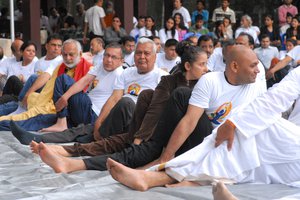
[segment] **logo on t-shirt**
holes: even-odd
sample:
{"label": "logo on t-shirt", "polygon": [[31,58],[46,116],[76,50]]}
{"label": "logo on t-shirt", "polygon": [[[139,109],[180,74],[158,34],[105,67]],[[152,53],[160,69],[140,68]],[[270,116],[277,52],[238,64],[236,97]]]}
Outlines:
{"label": "logo on t-shirt", "polygon": [[228,115],[230,112],[232,108],[232,104],[231,102],[227,102],[223,104],[216,110],[216,111],[208,115],[209,119],[213,124],[217,125],[221,124]]}
{"label": "logo on t-shirt", "polygon": [[130,85],[129,86],[127,92],[127,93],[131,95],[138,96],[141,89],[141,86],[139,84],[135,83],[134,83]]}

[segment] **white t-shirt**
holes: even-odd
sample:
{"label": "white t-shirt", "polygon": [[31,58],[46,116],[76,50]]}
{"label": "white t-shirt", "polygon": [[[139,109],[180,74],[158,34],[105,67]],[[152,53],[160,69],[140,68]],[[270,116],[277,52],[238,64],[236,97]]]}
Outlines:
{"label": "white t-shirt", "polygon": [[300,46],[295,46],[292,50],[287,53],[286,55],[292,58],[295,63],[297,61],[300,60]]}
{"label": "white t-shirt", "polygon": [[263,64],[266,69],[269,69],[271,64],[271,62],[273,58],[277,58],[279,57],[279,53],[277,48],[272,46],[267,47],[269,48],[263,48],[261,47],[254,49],[254,51],[259,59]]}
{"label": "white t-shirt", "polygon": [[102,51],[97,54],[93,56],[93,61],[92,62],[93,66],[99,66],[103,64],[103,60],[104,50]]}
{"label": "white t-shirt", "polygon": [[[139,30],[139,37],[142,37],[147,36],[145,37],[153,36],[151,31],[147,29],[144,27],[140,29]],[[158,33],[156,29],[155,32],[155,36],[158,36]]]}
{"label": "white t-shirt", "polygon": [[159,30],[159,33],[158,33],[162,44],[166,44],[164,43],[169,39],[177,39],[175,40],[179,41],[178,32],[179,31],[175,30],[175,34],[173,38],[171,31],[172,30],[168,30],[166,35],[165,28],[163,28]]}
{"label": "white t-shirt", "polygon": [[131,67],[135,65],[134,58],[134,52],[135,54],[134,50],[131,54],[125,54],[124,59],[125,62]]}
{"label": "white t-shirt", "polygon": [[208,69],[211,71],[217,71],[224,72],[225,70],[226,65],[223,60],[223,58],[222,47],[217,47],[219,48],[215,48],[213,52],[209,58],[207,64]]}
{"label": "white t-shirt", "polygon": [[157,56],[156,61],[156,66],[157,64],[158,68],[160,68],[168,72],[170,72],[176,64],[177,64],[181,61],[180,57],[177,56],[174,60],[167,60],[165,56],[165,53],[158,53]]}
{"label": "white t-shirt", "polygon": [[146,89],[153,89],[153,91],[159,82],[160,82],[161,76],[168,75],[168,73],[160,69],[156,66],[155,66],[153,70],[145,74],[139,74],[136,67],[127,68],[116,80],[114,88],[114,90],[124,90],[124,97],[130,97],[133,101],[137,102],[137,98],[141,91],[145,90]]}
{"label": "white t-shirt", "polygon": [[89,98],[91,99],[93,112],[94,111],[98,116],[103,106],[112,93],[113,91],[114,83],[116,79],[123,71],[122,65],[114,70],[115,71],[109,72],[104,69],[102,64],[92,68],[88,73],[94,76],[96,76],[95,81],[96,85],[94,89],[91,90],[88,94]]}
{"label": "white t-shirt", "polygon": [[184,25],[188,28],[189,28],[189,24],[187,23],[191,22],[191,17],[189,12],[186,8],[181,6],[179,9],[174,9],[172,13],[172,15],[173,17],[176,13],[180,13],[183,17],[184,21]]}
{"label": "white t-shirt", "polygon": [[34,75],[34,70],[35,64],[38,60],[38,58],[36,56],[32,61],[31,63],[26,66],[22,66],[22,62],[17,62],[11,66],[8,70],[7,78],[8,76],[8,78],[13,75],[17,76],[18,77],[22,75],[24,81],[28,81],[27,80],[33,73]]}
{"label": "white t-shirt", "polygon": [[96,5],[87,10],[85,15],[85,19],[84,21],[89,24],[89,30],[93,32],[96,36],[97,35],[103,36],[104,34],[101,24],[100,18],[104,18],[105,17],[105,13],[103,8]]}
{"label": "white t-shirt", "polygon": [[249,34],[253,37],[255,44],[260,44],[258,37],[256,28],[254,27],[246,28],[240,27],[236,30],[235,34],[235,38],[237,38],[240,34],[240,33],[244,32]]}
{"label": "white t-shirt", "polygon": [[17,63],[16,59],[15,57],[11,57],[6,59],[2,62],[1,61],[0,70],[0,74],[5,75],[7,76],[8,74],[8,69],[12,67],[11,66],[15,64],[16,63]]}
{"label": "white t-shirt", "polygon": [[229,117],[232,111],[241,105],[249,104],[253,99],[257,96],[265,92],[265,88],[262,87],[259,81],[254,83],[235,86],[230,84],[226,81],[225,76],[223,72],[211,72],[201,77],[197,83],[194,88],[190,99],[189,104],[205,109],[205,111],[209,118],[214,128],[219,125]]}
{"label": "white t-shirt", "polygon": [[39,75],[44,72],[46,72],[52,75],[54,70],[55,70],[57,66],[61,64],[63,61],[62,56],[60,55],[55,58],[51,60],[45,60],[45,56],[38,60],[35,64],[34,73],[38,74]]}

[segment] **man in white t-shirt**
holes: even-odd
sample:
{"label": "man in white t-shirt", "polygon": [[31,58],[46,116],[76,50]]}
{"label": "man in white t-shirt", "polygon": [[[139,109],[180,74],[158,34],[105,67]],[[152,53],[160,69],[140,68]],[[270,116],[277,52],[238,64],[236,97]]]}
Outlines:
{"label": "man in white t-shirt", "polygon": [[136,41],[138,40],[139,36],[139,30],[144,27],[145,27],[145,23],[146,17],[144,16],[139,16],[137,25],[131,30],[129,35],[133,37],[135,40]]}
{"label": "man in white t-shirt", "polygon": [[[146,89],[154,89],[160,81],[161,77],[168,74],[168,73],[160,69],[155,65],[156,55],[156,47],[154,42],[147,38],[141,38],[137,44],[135,55],[135,61],[136,67],[126,68],[121,75],[117,77],[115,82],[113,85],[113,91],[111,95],[103,106],[92,130],[82,139],[81,137],[80,141],[91,142],[95,140],[99,140],[103,137],[104,138],[114,134],[124,133],[128,127],[135,108],[135,104],[140,93]],[[68,142],[76,140],[79,141],[76,137],[87,133],[86,130],[91,129],[90,126],[85,125],[83,129],[78,127],[86,133],[79,133],[76,128],[57,133],[51,133],[50,137],[47,136],[47,141],[64,142]],[[21,131],[14,131],[15,136],[21,141],[21,143],[28,144],[32,139],[25,138]],[[117,59],[118,57],[104,54],[105,57],[111,61]],[[37,142],[42,141],[37,138]]]}
{"label": "man in white t-shirt", "polygon": [[273,46],[270,45],[271,43],[269,35],[265,34],[261,36],[261,42],[260,40],[261,45],[262,46],[255,49],[254,50],[259,59],[263,64],[267,71],[270,68],[272,59],[274,58],[278,58],[279,56],[279,52],[277,48]]}
{"label": "man in white t-shirt", "polygon": [[180,56],[179,58],[176,52],[176,46],[178,43],[178,41],[174,39],[168,39],[165,44],[164,51],[164,53],[158,53],[157,56],[156,63],[158,67],[168,72],[169,72],[175,67],[177,63],[181,61]]}
{"label": "man in white t-shirt", "polygon": [[89,37],[90,41],[95,37],[103,37],[104,35],[104,30],[106,27],[106,26],[104,19],[105,15],[106,17],[103,7],[102,9],[103,4],[103,0],[97,0],[97,1],[94,6],[90,8],[86,11],[85,18],[84,22],[85,22],[84,26],[83,43],[86,43],[87,35],[89,29],[90,33],[89,31]]}
{"label": "man in white t-shirt", "polygon": [[97,38],[93,38],[90,43],[90,51],[88,52],[83,53],[83,57],[90,62],[95,66],[102,65],[104,50],[105,45],[104,40],[99,37],[95,37]]}
{"label": "man in white t-shirt", "polygon": [[[46,55],[38,60],[38,61],[34,63],[34,73],[26,81],[17,99],[25,106],[27,105],[27,99],[29,94],[36,91],[40,91],[45,83],[49,80],[55,68],[61,64],[63,60],[61,54],[62,40],[60,36],[55,34],[48,37],[45,47],[46,49]],[[18,104],[22,104],[16,101],[10,101],[6,103],[1,105],[0,106],[1,111],[2,109],[1,115],[7,115],[13,112],[18,109],[18,113],[24,111],[26,111]],[[17,78],[16,81],[20,81]]]}
{"label": "man in white t-shirt", "polygon": [[123,47],[124,57],[124,65],[126,68],[129,67],[133,67],[135,65],[134,60],[135,43],[135,39],[131,36],[126,36],[121,39],[121,43]]}
{"label": "man in white t-shirt", "polygon": [[180,13],[183,17],[185,26],[188,28],[191,26],[191,17],[189,11],[184,7],[182,5],[183,0],[173,0],[173,3],[174,9],[172,13],[172,17],[173,16],[177,13]]}
{"label": "man in white t-shirt", "polygon": [[23,41],[19,39],[16,39],[11,45],[11,49],[13,56],[13,57],[5,59],[1,64],[0,69],[0,88],[1,94],[3,89],[3,88],[6,82],[8,73],[9,73],[9,68],[11,68],[15,63],[19,62],[22,56],[20,49],[23,43]]}
{"label": "man in white t-shirt", "polygon": [[[55,84],[53,97],[59,97],[55,104],[58,118],[56,124],[47,128],[42,129],[42,131],[49,132],[57,132],[62,131],[68,128],[68,123],[72,126],[76,126],[82,123],[86,124],[90,123],[93,124],[99,114],[102,107],[112,93],[114,83],[117,77],[122,73],[123,69],[121,66],[123,61],[122,47],[118,44],[111,44],[106,47],[103,57],[103,64],[101,65],[95,66],[83,77],[75,83],[71,77],[68,79],[60,79]],[[87,94],[83,92],[85,86],[93,84],[94,88]],[[68,116],[68,122],[66,121]]]}
{"label": "man in white t-shirt", "polygon": [[[174,157],[175,153],[180,147],[196,126],[198,121],[205,111],[214,127],[217,127],[240,108],[245,106],[257,96],[264,92],[266,88],[261,88],[260,84],[256,82],[256,77],[259,72],[257,65],[259,64],[257,57],[253,51],[246,47],[238,45],[233,47],[229,54],[226,55],[226,68],[225,72],[212,72],[202,76],[194,88],[189,102],[189,106],[185,115],[175,129],[171,137],[165,150],[158,161],[158,163],[165,163],[158,166],[154,166],[153,168],[161,167],[162,169],[166,168],[168,170],[161,172],[148,172],[144,171],[140,172],[135,170],[130,169],[112,160],[108,160],[107,166],[113,178],[130,187],[137,190],[146,190],[151,187],[174,183],[194,175],[194,174],[183,174],[180,180],[181,171],[171,168],[171,172],[168,167],[169,162],[171,164],[175,159],[168,161]],[[184,157],[189,152],[195,148],[177,157],[178,158],[185,158],[187,162],[197,156]],[[136,174],[126,180],[121,177],[128,175],[131,171]],[[137,177],[141,177],[141,175],[147,175],[135,184],[131,184],[135,182]],[[201,164],[196,166],[201,169]],[[157,179],[158,175],[162,178]],[[149,184],[151,180],[153,184]],[[184,166],[184,162],[181,160]],[[205,150],[199,154],[203,153]]]}
{"label": "man in white t-shirt", "polygon": [[19,96],[19,100],[22,101],[22,104],[25,108],[27,105],[27,99],[29,95],[33,92],[40,91],[47,82],[51,77],[53,73],[57,66],[59,66],[63,61],[61,54],[62,46],[62,40],[60,36],[56,34],[55,34],[48,37],[47,40],[45,47],[46,49],[46,55],[40,59],[36,62],[34,72],[35,70],[35,74],[30,77],[29,78],[25,84]]}

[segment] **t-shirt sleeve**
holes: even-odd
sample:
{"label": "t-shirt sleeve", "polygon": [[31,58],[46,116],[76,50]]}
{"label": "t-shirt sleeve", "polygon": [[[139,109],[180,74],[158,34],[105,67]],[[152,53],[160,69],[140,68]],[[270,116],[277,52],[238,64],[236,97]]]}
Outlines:
{"label": "t-shirt sleeve", "polygon": [[190,97],[189,104],[192,105],[193,105],[204,109],[209,107],[210,93],[211,90],[212,92],[212,88],[209,88],[209,84],[210,86],[208,79],[204,76],[202,77],[201,77],[195,86],[192,92],[191,99]]}
{"label": "t-shirt sleeve", "polygon": [[97,65],[93,67],[89,70],[88,74],[95,76],[97,76],[99,74],[101,67],[100,65]]}
{"label": "t-shirt sleeve", "polygon": [[125,79],[127,72],[126,74],[126,70],[125,70],[120,74],[122,75],[117,76],[117,77],[114,84],[113,89],[116,90],[124,90],[125,88]]}

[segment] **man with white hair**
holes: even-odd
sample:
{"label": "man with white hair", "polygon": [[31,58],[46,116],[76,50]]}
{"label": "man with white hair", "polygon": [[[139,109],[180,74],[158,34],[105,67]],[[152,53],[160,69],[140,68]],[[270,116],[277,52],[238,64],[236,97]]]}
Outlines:
{"label": "man with white hair", "polygon": [[[114,89],[111,95],[103,106],[97,119],[93,127],[91,128],[87,126],[72,129],[62,132],[52,133],[48,133],[42,136],[36,135],[32,138],[26,138],[24,139],[26,132],[22,131],[18,135],[21,137],[15,136],[24,144],[28,144],[31,140],[35,140],[37,142],[57,142],[64,143],[62,142],[82,141],[82,135],[86,135],[84,139],[85,143],[90,138],[90,142],[94,140],[100,140],[109,136],[122,133],[126,133],[132,117],[137,99],[139,95],[143,90],[150,89],[154,90],[158,83],[160,82],[161,76],[167,75],[168,73],[158,68],[155,63],[156,59],[156,46],[154,42],[147,38],[142,38],[138,41],[134,57],[136,67],[131,67],[125,70],[116,80],[113,87]],[[110,60],[118,59],[110,55],[104,56],[111,59]]]}
{"label": "man with white hair", "polygon": [[[0,130],[9,130],[9,122],[11,119],[26,129],[36,131],[48,126],[50,126],[55,123],[56,117],[56,112],[54,104],[52,99],[53,95],[54,85],[57,78],[58,77],[64,74],[66,74],[74,79],[75,82],[81,79],[89,70],[92,65],[83,58],[81,57],[82,53],[82,48],[79,42],[72,39],[64,41],[62,49],[63,63],[56,67],[56,69],[54,70],[50,79],[46,84],[40,93],[33,92],[28,96],[27,101],[27,106],[28,110],[20,114],[8,116],[2,116],[0,119]],[[47,115],[46,119],[43,115]]]}

